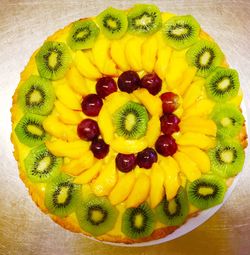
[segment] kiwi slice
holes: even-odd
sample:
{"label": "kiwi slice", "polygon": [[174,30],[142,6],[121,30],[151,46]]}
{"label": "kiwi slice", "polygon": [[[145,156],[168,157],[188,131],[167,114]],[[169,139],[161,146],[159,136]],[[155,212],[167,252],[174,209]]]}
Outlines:
{"label": "kiwi slice", "polygon": [[73,178],[65,174],[61,174],[51,179],[51,181],[47,183],[45,191],[45,205],[49,212],[62,218],[69,215],[70,214],[75,211],[77,205],[80,200],[80,187],[82,186],[73,183]]}
{"label": "kiwi slice", "polygon": [[43,45],[38,52],[35,57],[37,68],[40,75],[41,76],[45,78],[53,80],[57,80],[63,78],[69,67],[72,62],[72,58],[68,47],[65,43],[62,42],[48,41],[43,44]]}
{"label": "kiwi slice", "polygon": [[211,175],[204,175],[204,176],[187,185],[187,193],[189,202],[195,206],[200,209],[207,209],[219,204],[222,203],[227,188],[226,185],[225,180],[217,176]]}
{"label": "kiwi slice", "polygon": [[99,29],[93,20],[87,19],[83,19],[85,20],[80,20],[73,23],[69,32],[69,34],[67,38],[67,43],[70,47],[73,50],[77,50],[88,49],[92,48],[96,39],[99,34]]}
{"label": "kiwi slice", "polygon": [[99,236],[104,234],[112,229],[115,225],[118,214],[117,208],[113,207],[107,198],[103,197],[98,197],[92,194],[86,198],[81,201],[77,208],[76,213],[77,218],[80,226],[83,230],[90,233],[95,236]]}
{"label": "kiwi slice", "polygon": [[139,35],[150,35],[154,33],[159,30],[162,24],[162,20],[160,11],[157,6],[149,4],[135,4],[134,7],[129,10],[128,15],[128,32],[132,34]]}
{"label": "kiwi slice", "polygon": [[174,226],[181,225],[186,219],[189,212],[189,206],[187,197],[186,192],[183,188],[180,188],[175,198],[174,198],[169,201],[165,198],[161,201],[161,202],[155,209],[156,216],[159,221],[168,226]]}
{"label": "kiwi slice", "polygon": [[219,142],[216,146],[216,147],[212,149],[208,152],[211,163],[211,170],[216,174],[226,178],[234,176],[239,173],[242,169],[244,163],[245,155],[244,150],[242,146],[239,141],[230,139]]}
{"label": "kiwi slice", "polygon": [[30,181],[35,183],[46,182],[48,181],[55,176],[59,174],[60,168],[62,164],[62,158],[59,158],[50,153],[44,144],[41,145],[31,150],[27,157],[25,158],[24,162],[28,178],[30,179]]}
{"label": "kiwi slice", "polygon": [[30,113],[26,113],[21,119],[18,123],[15,128],[15,132],[20,142],[30,147],[32,147],[40,144],[44,142],[49,136],[45,131],[42,124],[44,120],[47,117]]}
{"label": "kiwi slice", "polygon": [[28,112],[40,115],[48,115],[51,111],[52,110],[55,98],[55,94],[54,89],[50,81],[35,75],[31,75],[22,85],[20,88],[20,90],[18,98],[19,103],[24,112]]}
{"label": "kiwi slice", "polygon": [[222,67],[218,67],[207,77],[205,85],[206,91],[209,97],[215,101],[220,102],[225,102],[236,96],[238,93],[240,85],[239,80],[238,74],[236,70]]}
{"label": "kiwi slice", "polygon": [[147,203],[145,203],[135,208],[129,208],[123,213],[121,231],[127,236],[133,239],[136,239],[145,237],[150,236],[154,229],[155,223],[155,216],[152,210]]}
{"label": "kiwi slice", "polygon": [[196,42],[198,41],[198,37],[200,32],[200,26],[199,24],[194,17],[190,15],[185,15],[187,16],[175,16],[171,18],[164,23],[162,28],[164,39],[168,45],[178,50],[186,48],[192,45]]}
{"label": "kiwi slice", "polygon": [[240,110],[235,105],[229,104],[219,104],[221,105],[216,105],[211,115],[212,119],[216,123],[217,127],[217,135],[223,137],[234,137],[240,133],[242,127],[244,122],[244,118]]}
{"label": "kiwi slice", "polygon": [[127,16],[125,12],[111,7],[109,7],[98,15],[96,18],[98,24],[101,30],[106,37],[110,39],[119,39],[126,33],[128,25]]}
{"label": "kiwi slice", "polygon": [[143,136],[144,136],[147,130],[148,116],[148,114],[146,108],[142,105],[138,103],[132,102],[134,101],[130,101],[121,107],[114,113],[113,118],[113,122],[115,126],[116,132],[119,136],[123,136],[127,139],[138,139]]}
{"label": "kiwi slice", "polygon": [[197,68],[197,75],[200,76],[205,77],[214,70],[217,66],[221,64],[224,55],[218,45],[214,42],[206,40],[200,40],[192,46],[190,48],[187,52],[186,55],[189,65],[194,66]]}

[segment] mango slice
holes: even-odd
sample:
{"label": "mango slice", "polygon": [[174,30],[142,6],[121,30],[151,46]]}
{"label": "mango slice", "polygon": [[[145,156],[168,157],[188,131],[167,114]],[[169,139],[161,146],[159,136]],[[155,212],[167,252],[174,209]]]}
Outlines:
{"label": "mango slice", "polygon": [[152,37],[147,38],[145,42],[142,45],[142,63],[143,69],[149,73],[150,73],[153,71],[156,60],[157,50],[158,52],[158,45],[157,40],[154,36],[150,36]]}

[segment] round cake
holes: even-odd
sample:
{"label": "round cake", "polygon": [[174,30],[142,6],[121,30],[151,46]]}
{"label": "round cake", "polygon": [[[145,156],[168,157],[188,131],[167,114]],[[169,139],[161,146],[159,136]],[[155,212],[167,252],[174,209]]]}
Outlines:
{"label": "round cake", "polygon": [[18,163],[20,176],[28,189],[32,198],[41,210],[66,229],[109,242],[132,243],[145,242],[162,238],[170,234],[200,212],[222,203],[226,192],[236,175],[242,170],[245,156],[244,149],[247,145],[245,122],[241,109],[242,94],[237,71],[228,67],[224,54],[212,38],[203,31],[195,18],[190,15],[179,16],[165,12],[161,12],[156,5],[138,4],[127,10],[120,10],[110,7],[95,17],[81,19],[56,32],[33,54],[21,75],[21,79],[13,97],[12,116],[12,134],[11,139],[14,145],[14,155]]}

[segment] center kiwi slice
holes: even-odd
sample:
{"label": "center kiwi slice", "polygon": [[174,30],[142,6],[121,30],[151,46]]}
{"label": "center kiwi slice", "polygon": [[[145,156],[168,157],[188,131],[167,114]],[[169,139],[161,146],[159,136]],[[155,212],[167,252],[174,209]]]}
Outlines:
{"label": "center kiwi slice", "polygon": [[53,80],[57,80],[63,78],[69,67],[72,62],[72,58],[68,47],[65,43],[61,42],[51,41],[46,41],[42,46],[35,57],[37,68],[41,77],[42,77]]}
{"label": "center kiwi slice", "polygon": [[119,39],[126,33],[128,25],[127,16],[125,12],[111,7],[109,7],[98,15],[96,18],[98,24],[101,30],[107,38],[112,39]]}
{"label": "center kiwi slice", "polygon": [[62,218],[69,215],[70,214],[75,211],[77,205],[80,200],[80,187],[82,186],[73,183],[73,178],[62,173],[61,174],[55,177],[48,182],[46,186],[45,193],[45,205],[49,212]]}
{"label": "center kiwi slice", "polygon": [[18,101],[20,105],[24,112],[29,112],[34,113],[40,115],[48,115],[51,111],[52,110],[55,98],[55,94],[54,89],[50,81],[48,80],[35,75],[31,75],[22,85],[20,88],[20,91],[18,97]]}
{"label": "center kiwi slice", "polygon": [[157,6],[149,4],[135,4],[133,8],[129,10],[128,15],[128,29],[129,33],[137,35],[150,35],[158,31],[160,28],[162,24],[162,20],[160,11]]}
{"label": "center kiwi slice", "polygon": [[186,53],[187,61],[191,66],[195,66],[197,69],[197,75],[200,76],[205,77],[210,73],[218,66],[220,65],[222,61],[224,56],[221,50],[218,45],[214,42],[206,40],[200,40],[192,46],[190,48]]}
{"label": "center kiwi slice", "polygon": [[239,80],[238,74],[236,70],[222,67],[218,67],[207,77],[205,85],[206,91],[209,97],[215,101],[220,102],[225,102],[231,99],[237,95],[239,90],[240,85]]}
{"label": "center kiwi slice", "polygon": [[147,131],[148,115],[146,108],[142,105],[138,103],[132,102],[134,101],[130,101],[121,107],[114,113],[113,118],[113,122],[115,126],[116,132],[119,136],[122,136],[127,139],[138,139],[145,135],[146,131]]}
{"label": "center kiwi slice", "polygon": [[245,155],[242,145],[236,140],[235,140],[230,139],[219,142],[216,146],[216,147],[212,149],[208,152],[211,163],[211,170],[216,174],[226,178],[234,176],[239,173],[242,169],[244,163]]}
{"label": "center kiwi slice", "polygon": [[189,212],[189,206],[187,197],[186,192],[183,188],[180,188],[175,198],[174,198],[169,201],[165,197],[161,202],[155,209],[156,216],[159,221],[168,226],[177,226],[182,224],[186,219]]}
{"label": "center kiwi slice", "polygon": [[129,237],[133,239],[136,239],[145,237],[150,236],[154,229],[155,223],[155,217],[153,212],[147,203],[145,203],[135,208],[127,208],[122,217],[122,224],[121,229],[124,234]]}
{"label": "center kiwi slice", "polygon": [[118,214],[117,208],[113,207],[107,198],[103,197],[98,197],[92,194],[82,200],[77,207],[76,214],[80,227],[85,231],[95,236],[99,236],[104,234],[112,229],[115,225]]}
{"label": "center kiwi slice", "polygon": [[219,204],[223,201],[226,190],[226,184],[224,179],[217,177],[219,176],[209,175],[204,175],[204,176],[187,185],[187,190],[188,198],[189,202],[195,206],[200,209],[207,209]]}
{"label": "center kiwi slice", "polygon": [[16,134],[20,142],[30,147],[32,147],[40,144],[44,142],[49,136],[45,131],[42,124],[44,120],[47,117],[30,113],[26,113],[21,119],[16,126],[15,131]]}
{"label": "center kiwi slice", "polygon": [[211,114],[212,119],[213,119],[217,126],[217,135],[218,135],[222,137],[234,137],[240,133],[242,127],[244,122],[244,118],[241,112],[235,105],[231,104],[218,104],[216,106]]}
{"label": "center kiwi slice", "polygon": [[31,150],[27,157],[25,158],[24,162],[28,178],[33,182],[46,182],[48,181],[54,177],[59,174],[60,168],[62,164],[62,158],[59,158],[50,153],[44,144],[41,145]]}
{"label": "center kiwi slice", "polygon": [[83,19],[85,20],[80,20],[73,23],[70,29],[69,34],[67,39],[67,43],[70,47],[71,49],[76,50],[89,49],[93,46],[95,41],[99,34],[99,29],[93,20],[89,19]]}
{"label": "center kiwi slice", "polygon": [[190,15],[185,15],[187,16],[175,16],[166,21],[167,22],[163,24],[163,30],[162,28],[164,39],[168,45],[178,50],[186,48],[192,45],[197,41],[198,41],[198,37],[200,32],[200,26],[199,24],[194,17]]}

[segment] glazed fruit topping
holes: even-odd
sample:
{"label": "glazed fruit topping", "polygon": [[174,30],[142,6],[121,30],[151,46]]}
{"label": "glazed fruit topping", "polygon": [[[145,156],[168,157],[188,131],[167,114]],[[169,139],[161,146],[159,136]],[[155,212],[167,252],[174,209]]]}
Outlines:
{"label": "glazed fruit topping", "polygon": [[113,78],[109,77],[103,77],[99,79],[96,84],[96,89],[97,95],[101,97],[102,98],[104,98],[109,95],[117,91],[117,87],[116,83]]}
{"label": "glazed fruit topping", "polygon": [[152,148],[147,148],[137,154],[137,165],[141,168],[150,169],[152,167],[153,163],[157,162],[157,158],[158,159],[156,151]]}
{"label": "glazed fruit topping", "polygon": [[148,90],[150,94],[155,95],[159,93],[162,87],[162,81],[158,76],[156,73],[149,73],[151,74],[146,74],[146,75],[142,77],[141,82],[141,87],[146,89]]}
{"label": "glazed fruit topping", "polygon": [[97,159],[101,159],[105,157],[108,154],[109,150],[109,145],[105,143],[103,139],[97,139],[97,138],[93,140],[91,145],[90,148],[94,155]]}
{"label": "glazed fruit topping", "polygon": [[174,138],[169,135],[161,135],[157,140],[155,144],[156,151],[160,154],[164,156],[172,156],[177,150],[177,145]]}
{"label": "glazed fruit topping", "polygon": [[179,124],[180,120],[176,115],[172,114],[165,114],[160,118],[161,126],[161,130],[164,134],[169,135],[173,134],[174,132],[178,132],[179,130]]}
{"label": "glazed fruit topping", "polygon": [[133,154],[124,154],[119,153],[116,157],[116,165],[118,169],[122,172],[128,172],[135,168],[136,164],[136,156]]}
{"label": "glazed fruit topping", "polygon": [[137,72],[131,71],[125,71],[119,76],[118,81],[118,86],[120,90],[128,93],[132,93],[135,90],[140,86],[140,78]]}
{"label": "glazed fruit topping", "polygon": [[94,94],[90,94],[85,97],[84,97],[82,102],[81,105],[83,113],[87,115],[88,116],[97,116],[99,113],[101,109],[103,104],[102,100],[98,95]]}
{"label": "glazed fruit topping", "polygon": [[178,108],[179,104],[179,96],[176,94],[172,92],[165,92],[167,93],[163,93],[160,97],[162,101],[162,108],[164,113],[171,113],[175,111]]}
{"label": "glazed fruit topping", "polygon": [[83,121],[78,124],[77,131],[79,137],[84,140],[90,141],[99,136],[100,132],[97,122],[91,119],[84,119]]}

